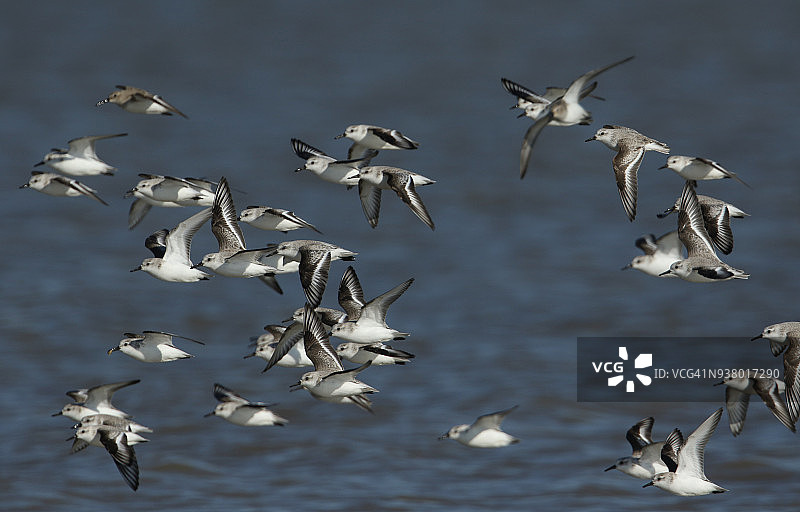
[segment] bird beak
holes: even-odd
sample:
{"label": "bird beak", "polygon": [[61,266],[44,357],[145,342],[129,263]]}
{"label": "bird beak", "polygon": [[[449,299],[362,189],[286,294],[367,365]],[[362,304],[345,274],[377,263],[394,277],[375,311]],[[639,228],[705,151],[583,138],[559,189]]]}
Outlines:
{"label": "bird beak", "polygon": [[718,382],[712,385],[716,386],[725,384],[725,382],[723,381],[719,381],[721,382]]}
{"label": "bird beak", "polygon": [[625,270],[628,269],[633,268],[631,264],[629,264],[621,268],[621,270]]}
{"label": "bird beak", "polygon": [[526,116],[526,112],[524,111],[516,116],[518,117],[516,118],[521,118]]}
{"label": "bird beak", "polygon": [[671,270],[669,269],[659,274],[659,276],[663,276],[667,275],[671,273]]}
{"label": "bird beak", "polygon": [[212,411],[208,413],[203,416],[204,417],[209,417],[215,415],[215,413],[216,412]]}
{"label": "bird beak", "polygon": [[751,337],[751,341],[754,341],[763,338],[763,334],[760,334],[756,336],[752,338]]}
{"label": "bird beak", "polygon": [[616,465],[613,465],[609,467],[604,470],[604,472],[610,471],[611,470],[616,469]]}
{"label": "bird beak", "polygon": [[334,137],[334,140],[339,139],[345,137],[345,134],[343,133]]}
{"label": "bird beak", "polygon": [[664,169],[668,167],[669,166],[665,164],[665,165],[662,166],[657,169],[661,170],[659,169]]}
{"label": "bird beak", "polygon": [[141,265],[137,267],[130,270],[130,272],[133,272],[141,270]]}
{"label": "bird beak", "polygon": [[249,358],[252,357],[253,357],[257,354],[254,352],[251,354],[243,356],[243,359]]}
{"label": "bird beak", "polygon": [[449,437],[449,432],[438,437],[438,440],[442,440],[450,438]]}
{"label": "bird beak", "polygon": [[120,350],[119,346],[111,348],[107,352],[107,354],[110,355],[115,351],[116,351]]}
{"label": "bird beak", "polygon": [[302,386],[299,380],[298,382],[289,386],[289,390],[292,391],[296,391],[302,389]]}
{"label": "bird beak", "polygon": [[76,439],[76,435],[72,435],[74,436],[70,436],[69,438],[65,439],[65,441],[70,441],[74,439]]}
{"label": "bird beak", "polygon": [[202,262],[198,262],[200,263],[193,264],[190,268],[194,269],[200,266],[202,266]]}
{"label": "bird beak", "polygon": [[595,138],[597,137],[593,136],[590,138],[585,140],[585,142],[589,142],[597,139]]}
{"label": "bird beak", "polygon": [[51,418],[52,417],[58,416],[63,414],[62,411],[58,411],[57,413],[51,414]]}
{"label": "bird beak", "polygon": [[19,187],[20,189],[24,188],[28,188],[30,186],[29,183],[26,183],[24,184]]}
{"label": "bird beak", "polygon": [[135,189],[131,189],[131,190],[126,191],[123,196],[125,198],[127,198],[133,196],[134,190]]}
{"label": "bird beak", "polygon": [[651,481],[647,483],[642,486],[643,488],[646,487],[654,485],[652,479]]}
{"label": "bird beak", "polygon": [[46,163],[43,161],[41,161],[35,164],[34,163],[34,167],[43,165]]}
{"label": "bird beak", "polygon": [[295,169],[294,173],[295,172],[299,172],[304,170],[307,168],[305,166]]}

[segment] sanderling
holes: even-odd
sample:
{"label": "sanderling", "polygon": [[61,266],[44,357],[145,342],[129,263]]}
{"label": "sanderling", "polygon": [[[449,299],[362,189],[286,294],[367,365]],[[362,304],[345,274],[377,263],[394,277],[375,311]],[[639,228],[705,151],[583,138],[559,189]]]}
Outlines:
{"label": "sanderling", "polygon": [[198,178],[178,178],[174,177],[140,173],[139,177],[143,178],[130,190],[125,193],[125,197],[136,197],[130,208],[128,218],[128,228],[132,229],[141,222],[152,206],[167,207],[206,206],[212,206],[215,198],[214,190],[218,183]]}
{"label": "sanderling", "polygon": [[432,184],[432,180],[403,169],[384,166],[371,166],[360,169],[358,185],[361,202],[364,213],[371,227],[376,228],[380,211],[381,193],[383,189],[394,191],[403,202],[407,204],[413,213],[429,227],[433,230],[434,224],[426,208],[416,190],[416,183],[426,181]]}
{"label": "sanderling", "polygon": [[419,148],[419,143],[405,136],[397,130],[384,128],[371,125],[360,124],[348,126],[343,133],[335,137],[335,139],[346,137],[354,141],[348,151],[348,159],[364,158],[369,155],[375,156],[368,150],[381,150],[385,149],[398,150],[402,149],[411,150]]}
{"label": "sanderling", "polygon": [[54,149],[43,158],[44,159],[33,166],[37,166],[45,164],[62,173],[75,176],[100,175],[113,175],[116,168],[107,164],[98,158],[95,151],[95,141],[104,139],[125,136],[127,132],[109,135],[87,136],[73,139],[68,141],[69,149]]}
{"label": "sanderling", "polygon": [[403,365],[415,357],[413,354],[400,350],[395,349],[388,345],[383,343],[375,343],[367,345],[349,342],[339,344],[336,348],[336,352],[340,357],[356,364],[363,364],[369,361],[373,365],[390,365],[394,364]]}
{"label": "sanderling", "polygon": [[[527,170],[533,145],[544,127],[548,125],[559,126],[572,126],[577,124],[586,125],[592,122],[591,114],[582,107],[579,102],[588,82],[601,73],[609,69],[632,59],[632,56],[604,67],[589,71],[573,81],[563,95],[551,101],[542,108],[537,108],[533,116],[539,116],[534,123],[527,131],[523,140],[520,156],[520,179],[524,178]],[[548,101],[543,96],[541,100]]]}
{"label": "sanderling", "polygon": [[749,187],[751,187],[734,173],[723,168],[719,163],[705,158],[674,155],[667,158],[666,164],[658,169],[669,168],[685,179],[690,181],[732,178]]}
{"label": "sanderling", "polygon": [[776,357],[783,352],[784,373],[786,402],[792,424],[797,423],[800,412],[800,369],[800,322],[784,322],[771,325],[763,329],[762,333],[751,340],[756,340],[762,338],[769,340],[771,352]]}
{"label": "sanderling", "polygon": [[331,252],[323,249],[314,249],[307,247],[302,247],[299,251],[301,256],[300,260],[299,275],[301,283],[307,302],[312,309],[320,305],[327,284],[331,260]]}
{"label": "sanderling", "polygon": [[[307,357],[304,346],[304,342],[302,338],[302,330],[299,330],[301,337],[275,364],[278,366],[295,368],[302,367],[313,366],[313,362]],[[259,343],[252,354],[244,356],[244,358],[253,357],[259,357],[269,362],[279,343],[278,341],[265,343]]]}
{"label": "sanderling", "polygon": [[790,338],[796,338],[800,337],[800,322],[783,322],[767,326],[763,329],[762,333],[752,338],[751,342],[762,338],[767,339],[770,343],[770,347],[772,354],[776,357],[782,353],[788,346]]}
{"label": "sanderling", "polygon": [[[305,307],[296,310],[291,318],[285,321],[293,321],[281,335],[278,342],[275,346],[266,366],[262,373],[268,370],[286,357],[291,355],[295,346],[303,341],[305,317]],[[330,330],[330,327],[339,322],[344,321],[345,313],[331,308],[318,307],[314,309],[324,327],[327,334]],[[293,357],[298,363],[303,362],[308,358],[303,345],[302,354],[297,354]],[[300,364],[300,366],[305,366],[305,364]]]}
{"label": "sanderling", "polygon": [[605,125],[590,138],[586,142],[597,140],[601,142],[609,148],[618,151],[612,162],[619,194],[624,208],[630,221],[633,221],[636,215],[637,197],[638,190],[637,179],[638,171],[646,151],[650,150],[668,154],[670,150],[668,145],[646,136],[630,128],[614,125]]}
{"label": "sanderling", "polygon": [[[258,336],[250,338],[250,342],[248,346],[253,347],[254,351],[249,354],[244,356],[243,358],[258,357],[263,357],[263,352],[259,353],[260,348],[271,343],[277,343],[287,328],[286,326],[275,324],[269,324],[264,327],[265,333]],[[265,359],[269,360],[269,355]]]}
{"label": "sanderling", "polygon": [[270,426],[274,425],[283,426],[289,422],[267,408],[275,404],[268,404],[261,402],[252,402],[216,382],[213,389],[214,396],[220,403],[210,412],[205,415],[207,417],[215,415],[223,418],[232,423],[242,426]]}
{"label": "sanderling", "polygon": [[98,413],[85,416],[81,418],[74,428],[81,426],[90,426],[105,425],[121,429],[127,432],[139,433],[152,433],[153,430],[130,419],[111,415]]}
{"label": "sanderling", "polygon": [[165,101],[161,96],[142,89],[130,86],[120,85],[116,85],[118,90],[114,91],[105,99],[98,101],[96,105],[98,107],[106,103],[114,103],[129,112],[143,114],[155,114],[170,115],[174,113],[188,119],[186,115],[170,104]]}
{"label": "sanderling", "polygon": [[[534,121],[538,120],[543,115],[547,112],[551,103],[564,95],[568,89],[559,87],[547,87],[544,95],[541,95],[521,85],[506,78],[501,78],[501,82],[506,91],[513,95],[517,98],[517,103],[509,108],[513,109],[517,108],[524,111],[517,117],[528,117]],[[590,95],[593,90],[597,87],[598,82],[596,81],[584,87],[580,94],[580,100]],[[604,100],[597,96],[591,96],[597,99]]]}
{"label": "sanderling", "polygon": [[55,173],[49,173],[38,171],[32,171],[32,175],[28,182],[18,188],[30,188],[49,195],[60,197],[78,197],[84,195],[92,198],[105,205],[109,205],[97,195],[97,191],[74,179],[68,178]]}
{"label": "sanderling", "polygon": [[273,252],[267,256],[274,254],[285,256],[284,264],[288,264],[288,260],[301,261],[301,254],[300,250],[304,248],[312,250],[330,251],[331,255],[331,261],[337,260],[352,261],[358,253],[350,251],[327,242],[312,240],[294,240],[290,241],[285,241],[271,247]]}
{"label": "sanderling", "polygon": [[387,341],[404,339],[410,333],[404,333],[388,327],[385,320],[389,306],[403,294],[413,284],[414,278],[411,278],[388,291],[374,298],[359,308],[357,306],[358,302],[363,300],[363,292],[353,294],[351,286],[352,280],[347,279],[348,274],[355,273],[353,267],[348,267],[343,277],[339,292],[340,299],[345,298],[344,303],[339,304],[346,309],[347,320],[332,326],[331,335],[335,336],[344,340],[361,344],[368,344]]}
{"label": "sanderling", "polygon": [[134,449],[129,444],[148,441],[136,434],[108,425],[80,426],[73,437],[67,440],[74,439],[71,453],[77,452],[90,445],[105,448],[112,457],[118,470],[126,482],[134,491],[138,489],[139,483],[139,468]]}
{"label": "sanderling", "polygon": [[272,249],[255,249],[247,250],[245,245],[244,236],[237,222],[236,212],[227,179],[223,176],[218,184],[212,209],[211,226],[214,235],[218,242],[218,252],[206,254],[194,267],[201,266],[208,268],[218,274],[228,277],[247,278],[274,274],[274,268],[262,263],[259,258],[267,255]]}
{"label": "sanderling", "polygon": [[[718,424],[722,413],[722,407],[709,416],[681,445],[677,453],[677,465],[668,457],[661,457],[665,464],[669,467],[669,471],[656,474],[644,487],[653,485],[674,494],[682,496],[696,496],[714,493],[720,493],[728,491],[708,480],[704,473],[704,450],[707,443]],[[671,440],[680,435],[680,431],[676,428],[670,435],[664,445],[665,450],[674,450]]]}
{"label": "sanderling", "polygon": [[[198,269],[193,267],[190,257],[191,240],[194,235],[205,222],[210,218],[212,213],[211,208],[207,208],[183,221],[167,233],[161,230],[150,235],[146,240],[146,245],[154,254],[154,258],[147,258],[137,267],[131,270],[131,272],[142,270],[158,279],[171,282],[193,282],[209,279],[210,275]],[[163,239],[163,245],[155,242]]]}
{"label": "sanderling", "polygon": [[679,238],[687,250],[687,258],[674,262],[664,274],[672,273],[687,281],[700,283],[724,281],[731,279],[747,279],[749,275],[722,262],[715,254],[713,244],[705,229],[703,215],[693,185],[687,181],[682,192],[678,220],[679,230]]}
{"label": "sanderling", "polygon": [[203,342],[185,336],[157,331],[144,330],[141,334],[135,333],[124,333],[125,338],[119,342],[118,346],[112,348],[107,351],[108,356],[115,351],[119,351],[139,361],[152,363],[161,362],[166,362],[193,357],[192,355],[174,346],[172,341],[175,337],[191,341],[203,345]]}
{"label": "sanderling", "polygon": [[315,398],[325,401],[331,399],[340,404],[344,398],[350,398],[352,402],[367,410],[371,410],[352,398],[361,396],[365,394],[378,392],[378,390],[356,379],[357,374],[370,366],[368,362],[354,369],[344,370],[340,358],[329,342],[329,337],[319,316],[306,304],[304,314],[304,341],[307,354],[314,364],[315,371],[303,374],[299,381],[290,387],[291,391],[306,388]]}
{"label": "sanderling", "polygon": [[632,447],[632,455],[619,458],[614,465],[608,467],[604,471],[616,470],[638,479],[651,480],[655,474],[668,471],[667,467],[661,459],[661,453],[664,442],[653,442],[651,435],[654,420],[653,416],[641,420],[631,427],[626,434],[626,438]]}
{"label": "sanderling", "polygon": [[111,404],[111,398],[115,392],[122,388],[138,383],[139,379],[134,380],[118,382],[100,385],[89,388],[85,388],[69,391],[65,394],[73,399],[75,403],[66,405],[62,410],[52,415],[53,416],[63,415],[73,420],[80,421],[83,417],[94,414],[106,414],[129,419],[130,415],[118,409]]}
{"label": "sanderling", "polygon": [[311,229],[316,232],[322,234],[316,227],[296,215],[293,211],[266,206],[249,206],[239,213],[238,221],[247,223],[258,229],[278,231],[285,233],[292,230],[303,228]]}
{"label": "sanderling", "polygon": [[780,392],[785,392],[785,385],[782,380],[771,378],[753,378],[740,377],[736,378],[727,378],[715,385],[726,385],[725,402],[729,420],[729,426],[733,436],[738,436],[742,431],[747,412],[749,401],[751,395],[758,395],[778,420],[793,432],[796,430],[786,405],[780,396]]}
{"label": "sanderling", "polygon": [[[702,212],[705,228],[715,246],[724,254],[730,254],[733,249],[733,235],[730,226],[730,218],[743,218],[750,215],[731,204],[721,200],[708,196],[697,194],[697,198]],[[680,196],[672,207],[657,215],[659,218],[663,218],[680,208]]]}
{"label": "sanderling", "polygon": [[656,239],[654,234],[649,234],[639,238],[635,241],[635,245],[642,250],[645,254],[634,257],[630,264],[626,265],[623,269],[633,268],[652,276],[673,277],[677,277],[671,274],[664,274],[670,267],[673,262],[683,259],[682,252],[682,246],[678,236],[678,231],[674,230],[663,235]]}
{"label": "sanderling", "polygon": [[305,160],[305,164],[294,172],[308,170],[324,180],[333,183],[345,185],[349,188],[358,184],[359,169],[368,164],[372,157],[376,155],[377,151],[373,150],[362,158],[343,160],[338,160],[313,147],[298,139],[291,139],[293,151],[301,158]]}
{"label": "sanderling", "polygon": [[453,439],[467,446],[482,448],[494,448],[506,446],[510,444],[519,443],[518,439],[502,431],[500,427],[502,422],[507,415],[518,407],[516,405],[506,410],[480,416],[470,425],[465,424],[454,426],[446,433],[438,438],[441,439]]}

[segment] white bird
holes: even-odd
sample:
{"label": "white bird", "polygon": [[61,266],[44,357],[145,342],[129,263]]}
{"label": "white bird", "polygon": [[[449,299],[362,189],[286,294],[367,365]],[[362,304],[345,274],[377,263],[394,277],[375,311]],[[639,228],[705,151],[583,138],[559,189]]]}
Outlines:
{"label": "white bird", "polygon": [[[348,151],[348,159],[352,159],[363,158],[367,156],[372,157],[380,150],[386,149],[395,150],[405,149],[406,150],[413,150],[419,148],[419,143],[405,136],[397,130],[384,128],[372,125],[360,124],[348,126],[343,133],[335,137],[335,139],[344,138],[352,139],[353,143]],[[377,150],[372,152],[369,150]]]}
{"label": "white bird", "polygon": [[[552,102],[563,96],[567,92],[568,88],[554,87],[547,87],[544,95],[541,95],[521,85],[506,78],[501,78],[501,82],[506,91],[513,95],[517,98],[517,103],[510,108],[513,109],[517,108],[524,111],[517,117],[528,117],[534,121],[538,120],[542,115],[546,114]],[[585,87],[581,92],[580,99],[590,95],[597,86],[599,82],[595,81]],[[596,96],[591,96],[602,101],[603,98]]]}
{"label": "white bird", "polygon": [[203,179],[190,177],[184,178],[141,173],[139,177],[143,178],[130,190],[125,193],[125,197],[136,197],[129,210],[128,221],[128,228],[132,229],[141,222],[152,206],[165,207],[212,206],[215,198],[214,190],[218,183]]}
{"label": "white bird", "polygon": [[501,430],[500,426],[502,422],[507,415],[518,407],[517,405],[505,410],[480,416],[470,425],[465,424],[454,426],[446,433],[438,438],[441,439],[453,439],[466,446],[482,448],[496,448],[506,446],[510,444],[518,443],[520,440],[512,436]]}
{"label": "white bird", "polygon": [[619,458],[615,464],[603,470],[608,471],[615,469],[623,473],[638,479],[651,480],[654,475],[669,470],[660,457],[664,442],[653,442],[651,435],[654,420],[653,416],[641,420],[631,427],[626,433],[626,437],[632,448],[632,455]]}
{"label": "white bird", "polygon": [[330,345],[329,336],[316,312],[306,304],[304,314],[304,338],[306,353],[314,364],[315,371],[304,373],[298,382],[289,388],[293,391],[305,388],[317,399],[339,403],[350,401],[371,412],[371,409],[358,399],[365,394],[378,392],[378,390],[356,379],[356,375],[371,365],[369,362],[351,370],[344,370],[340,358]]}
{"label": "white bird", "polygon": [[786,405],[780,396],[780,392],[785,392],[785,383],[779,379],[769,378],[755,378],[740,377],[736,378],[727,378],[715,385],[726,385],[725,401],[729,419],[729,426],[733,436],[738,436],[742,431],[747,412],[749,401],[751,395],[758,395],[778,420],[794,433],[796,429]]}
{"label": "white bird", "polygon": [[[750,215],[731,204],[709,196],[697,194],[697,198],[701,209],[705,228],[714,245],[724,254],[730,254],[733,249],[733,236],[730,224],[730,218],[743,218]],[[679,197],[673,206],[656,217],[663,218],[667,216],[671,213],[680,209],[680,202],[681,198]]]}
{"label": "white bird", "polygon": [[293,211],[266,206],[249,206],[240,212],[238,221],[247,223],[258,229],[270,231],[279,231],[286,233],[289,231],[302,228],[308,228],[318,233],[322,234],[316,227],[299,217]]}
{"label": "white bird", "polygon": [[211,227],[219,247],[218,252],[206,254],[201,261],[193,266],[203,266],[210,269],[216,273],[227,277],[246,278],[266,276],[274,276],[274,268],[262,263],[260,259],[270,253],[272,249],[266,248],[247,250],[243,234],[237,222],[236,212],[227,179],[223,176],[219,182],[212,208]]}
{"label": "white bird", "polygon": [[273,405],[260,402],[252,402],[220,384],[215,383],[213,391],[216,399],[220,402],[213,411],[204,415],[207,417],[215,415],[221,417],[234,424],[242,426],[270,426],[274,425],[283,426],[289,422],[267,408]]}
{"label": "white bird", "polygon": [[770,343],[770,347],[772,354],[776,357],[782,353],[788,346],[790,339],[800,337],[800,322],[783,322],[770,325],[763,329],[762,333],[752,338],[751,341],[762,339],[767,339]]}
{"label": "white bird", "polygon": [[183,336],[164,332],[144,330],[141,334],[135,333],[124,333],[125,338],[119,342],[118,346],[112,348],[107,351],[109,356],[115,351],[119,351],[139,361],[152,363],[165,362],[193,357],[192,355],[174,346],[172,342],[174,337],[180,338],[204,345],[203,342]]}
{"label": "white bird", "polygon": [[212,215],[211,208],[206,208],[178,224],[175,228],[169,231],[161,230],[154,233],[147,238],[145,244],[153,253],[154,257],[144,259],[139,266],[131,270],[131,272],[142,270],[160,280],[172,282],[193,282],[210,279],[209,274],[193,267],[190,257],[191,242],[194,235],[199,229]]}
{"label": "white bird", "polygon": [[170,104],[165,101],[162,97],[140,88],[122,85],[116,85],[118,90],[114,91],[105,99],[98,101],[96,105],[98,107],[106,103],[111,103],[116,104],[125,110],[132,113],[170,115],[174,113],[188,119],[186,115]]}
{"label": "white bird", "polygon": [[291,259],[299,263],[302,260],[301,249],[303,249],[327,251],[331,253],[331,261],[339,260],[352,261],[359,254],[327,242],[312,240],[293,240],[291,241],[285,241],[271,247],[273,251],[266,256],[279,255],[284,256],[284,264],[287,265]]}
{"label": "white bird", "polygon": [[669,168],[685,179],[690,181],[703,180],[712,180],[729,178],[733,178],[749,188],[750,186],[742,180],[734,173],[725,169],[717,162],[705,158],[674,155],[667,158],[666,164],[658,169]]}
{"label": "white bird", "polygon": [[32,171],[32,175],[28,182],[18,188],[30,188],[48,195],[59,197],[74,197],[87,196],[92,198],[105,205],[109,205],[97,195],[97,191],[74,179],[68,178],[55,173],[49,173],[38,171]]}
{"label": "white bird", "polygon": [[633,221],[636,215],[638,188],[638,172],[646,151],[654,151],[667,154],[670,150],[668,145],[646,136],[630,128],[616,125],[605,125],[595,133],[596,134],[584,142],[598,140],[609,148],[617,152],[612,162],[619,194],[625,211],[630,221]]}
{"label": "white bird", "polygon": [[340,304],[347,314],[347,320],[332,326],[331,335],[347,341],[363,344],[367,344],[404,339],[410,333],[401,332],[389,327],[385,320],[389,306],[396,300],[410,287],[415,279],[411,278],[364,304],[363,291],[352,267],[348,267],[343,276],[339,290],[339,300]]}
{"label": "white bird", "polygon": [[671,273],[687,281],[701,283],[725,281],[731,279],[746,279],[750,276],[743,271],[732,267],[721,261],[717,256],[714,250],[713,244],[705,228],[704,219],[693,185],[687,181],[682,192],[678,220],[678,232],[680,240],[687,250],[687,258],[672,263],[664,275]]}
{"label": "white bird", "polygon": [[336,348],[336,352],[340,357],[356,364],[364,364],[368,362],[375,366],[382,365],[403,365],[415,357],[413,354],[400,350],[395,349],[388,345],[383,343],[375,343],[366,345],[349,342],[339,344]]}
{"label": "white bird", "polygon": [[321,179],[337,184],[345,185],[349,188],[358,184],[359,169],[368,164],[372,157],[376,155],[377,151],[368,152],[363,158],[340,160],[331,157],[320,150],[298,139],[291,139],[293,151],[306,162],[294,172],[308,170],[316,175]]}
{"label": "white bird", "polygon": [[785,389],[787,406],[792,423],[797,423],[800,413],[800,331],[798,322],[784,322],[766,327],[760,335],[753,338],[753,340],[764,338],[769,340],[772,353],[776,357],[783,353]]}
{"label": "white bird", "polygon": [[95,141],[117,137],[126,136],[127,132],[109,135],[85,136],[68,141],[69,149],[60,149],[54,148],[51,152],[44,156],[43,160],[33,166],[37,166],[45,164],[62,173],[75,176],[108,175],[113,175],[116,168],[107,164],[97,157],[95,150]]}
{"label": "white bird", "polygon": [[671,274],[664,274],[669,270],[672,263],[683,259],[682,250],[682,246],[678,236],[678,231],[674,230],[663,235],[657,239],[653,234],[649,234],[636,240],[634,244],[646,254],[634,257],[630,264],[626,265],[623,269],[633,268],[652,276],[673,277],[677,277]]}
{"label": "white bird", "polygon": [[[563,95],[546,104],[545,109],[534,114],[539,116],[526,133],[524,137],[520,154],[520,179],[524,178],[527,170],[533,145],[544,127],[548,125],[558,126],[589,125],[592,121],[591,114],[582,107],[579,102],[585,96],[583,93],[588,83],[596,76],[609,69],[632,59],[632,56],[604,67],[592,70],[582,75],[572,82]],[[541,102],[548,102],[546,98],[540,96]]]}
{"label": "white bird", "polygon": [[82,426],[77,429],[75,435],[69,439],[74,439],[71,454],[79,451],[90,445],[105,448],[112,457],[118,470],[126,482],[135,492],[139,487],[139,468],[134,449],[129,445],[147,441],[147,439],[130,432],[108,425],[94,425],[92,426]]}
{"label": "white bird", "polygon": [[152,433],[153,430],[130,419],[112,415],[99,413],[85,416],[81,418],[74,428],[81,426],[91,426],[104,425],[114,427],[129,432],[138,434],[145,433]]}
{"label": "white bird", "polygon": [[361,169],[359,175],[359,195],[364,213],[371,227],[377,227],[380,210],[382,190],[393,190],[401,200],[406,203],[413,213],[429,227],[434,230],[434,224],[425,206],[416,190],[416,186],[433,183],[430,179],[413,172],[394,167],[382,166],[369,166]]}
{"label": "white bird", "polygon": [[65,394],[73,399],[75,403],[66,405],[62,410],[52,415],[53,416],[63,415],[74,420],[79,421],[86,416],[97,414],[105,414],[125,418],[130,418],[130,415],[118,409],[111,404],[111,399],[114,393],[120,389],[140,382],[140,379],[124,381],[100,385],[89,388],[85,388],[69,391]]}
{"label": "white bird", "polygon": [[[718,424],[722,413],[722,407],[709,416],[681,445],[677,453],[677,464],[668,456],[662,457],[663,462],[668,466],[669,471],[656,474],[644,487],[652,485],[677,495],[684,496],[697,496],[728,491],[707,479],[704,472],[704,451],[707,443]],[[674,451],[673,439],[681,435],[679,430],[675,429],[667,439],[663,449],[668,452]]]}
{"label": "white bird", "polygon": [[[294,366],[302,366],[313,365],[305,351],[304,339],[305,307],[296,310],[291,319],[292,323],[284,330],[272,351],[267,364],[262,373],[266,371],[286,358],[291,357],[289,361]],[[320,318],[326,333],[329,333],[332,325],[344,321],[345,313],[331,308],[318,307],[313,310]],[[302,348],[296,348],[300,344]]]}

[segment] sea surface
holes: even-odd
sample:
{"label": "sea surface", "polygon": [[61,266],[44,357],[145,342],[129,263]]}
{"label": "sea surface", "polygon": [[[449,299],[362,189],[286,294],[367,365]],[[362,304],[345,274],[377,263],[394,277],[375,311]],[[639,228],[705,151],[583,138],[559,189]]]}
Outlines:
{"label": "sea surface", "polygon": [[[642,417],[655,416],[654,438],[662,439],[677,426],[687,435],[724,402],[722,388],[717,402],[577,402],[576,351],[578,337],[609,337],[611,360],[626,337],[731,337],[730,351],[751,349],[749,339],[769,324],[798,319],[799,190],[797,117],[800,110],[800,5],[794,2],[552,2],[467,0],[435,2],[4,2],[0,26],[0,225],[2,229],[0,336],[0,509],[18,511],[132,510],[209,511],[478,511],[491,510],[672,511],[797,510],[800,442],[754,397],[742,436],[732,438],[725,415],[706,449],[706,474],[730,493],[694,498],[678,498],[606,467],[631,452],[624,432]],[[236,206],[269,205],[293,210],[324,232],[269,233],[242,226],[249,248],[292,239],[320,238],[360,253],[353,264],[369,299],[412,277],[415,283],[389,310],[388,324],[412,335],[394,345],[417,355],[410,365],[369,368],[360,377],[376,388],[373,414],[287,391],[305,370],[276,368],[262,374],[263,360],[242,359],[264,325],[285,320],[304,300],[297,275],[280,276],[281,296],[257,281],[219,277],[193,284],[166,283],[132,270],[149,254],[142,242],[153,231],[174,226],[198,210],[154,208],[135,230],[127,230],[128,198],[140,172],[230,180]],[[700,184],[700,192],[723,198],[752,215],[734,220],[735,250],[723,260],[752,274],[750,279],[707,285],[651,277],[622,267],[638,254],[634,239],[676,229],[676,216],[656,218],[679,195],[683,180],[663,166],[665,155],[647,153],[639,174],[639,216],[632,224],[624,215],[610,166],[614,153],[598,142],[584,143],[603,124],[623,124],[670,145],[673,154],[708,157],[738,173],[752,188],[731,180]],[[372,230],[364,218],[357,193],[294,170],[302,164],[289,145],[294,136],[342,159],[349,143],[333,138],[356,122],[395,128],[421,143],[417,151],[383,151],[374,162],[413,170],[438,181],[418,190],[437,226],[428,230],[391,191],[384,193],[379,226]],[[70,420],[50,416],[68,402],[65,391],[131,378],[142,382],[115,394],[114,404],[155,430],[148,443],[136,446],[142,484],[135,494],[125,485],[108,454],[94,447],[70,456]],[[519,148],[530,121],[518,118],[499,78],[506,77],[541,93],[548,86],[566,86],[584,72],[633,55],[633,60],[598,76],[597,99],[583,100],[595,119],[591,126],[546,127],[536,144],[527,177],[519,180]],[[111,205],[107,207],[86,198],[56,198],[19,188],[47,151],[79,136],[123,132],[129,136],[98,142],[97,154],[118,169],[116,175],[80,178]],[[202,340],[206,346],[178,342],[197,357],[165,364],[143,364],[119,353],[105,355],[128,332],[167,331]],[[277,403],[272,409],[290,420],[286,427],[243,428],[204,414],[214,409],[216,381],[253,400]],[[436,439],[454,425],[519,404],[502,426],[522,442],[507,448],[483,451]],[[159,93],[190,117],[133,115],[112,105],[94,106],[121,83]],[[217,250],[206,225],[194,238],[192,258]],[[324,305],[335,306],[338,281],[347,264],[334,261]],[[699,347],[686,368],[715,367],[715,351]],[[752,367],[781,367],[765,344]]]}

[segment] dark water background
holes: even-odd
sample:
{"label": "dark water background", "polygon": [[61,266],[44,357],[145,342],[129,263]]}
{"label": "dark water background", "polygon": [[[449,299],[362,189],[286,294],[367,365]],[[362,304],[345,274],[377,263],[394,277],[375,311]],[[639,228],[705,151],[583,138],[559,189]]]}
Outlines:
{"label": "dark water background", "polygon": [[[731,493],[691,499],[674,497],[624,475],[601,470],[629,451],[624,430],[644,416],[655,415],[655,437],[662,438],[676,425],[687,434],[723,401],[716,403],[576,403],[575,350],[577,336],[754,336],[767,324],[797,319],[798,187],[797,99],[800,7],[791,2],[402,2],[358,2],[5,2],[0,23],[0,135],[2,258],[0,493],[5,510],[561,510],[797,510],[799,442],[754,399],[743,435],[732,439],[724,420],[707,448],[706,473]],[[281,297],[257,282],[222,278],[182,286],[128,271],[149,254],[141,243],[151,231],[173,226],[195,210],[154,209],[135,231],[126,230],[127,200],[121,197],[142,172],[230,179],[238,208],[259,203],[292,209],[324,231],[325,239],[360,253],[355,266],[370,298],[413,275],[416,283],[390,309],[389,324],[414,334],[400,347],[418,355],[407,367],[372,368],[361,376],[377,388],[374,416],[286,391],[304,370],[276,369],[261,375],[262,361],[244,360],[248,339],[302,305],[302,292],[294,274],[279,279],[287,293]],[[610,150],[584,141],[605,123],[624,124],[671,145],[674,154],[708,156],[740,174],[753,188],[729,180],[703,185],[702,191],[732,202],[753,216],[735,223],[736,250],[725,261],[752,274],[751,280],[703,286],[618,270],[637,253],[635,237],[674,229],[675,220],[654,217],[674,201],[682,184],[658,154],[647,154],[640,173],[639,218],[632,224],[625,219],[612,177]],[[439,182],[420,191],[438,227],[432,233],[393,196],[385,194],[380,226],[373,231],[364,220],[356,193],[293,171],[300,163],[288,141],[296,136],[334,155],[344,156],[347,144],[332,137],[356,122],[396,128],[422,143],[418,152],[382,152],[379,162],[415,170]],[[68,456],[69,421],[49,416],[66,404],[65,390],[134,378],[142,382],[117,394],[114,403],[157,431],[137,449],[142,485],[136,494],[125,486],[108,455],[95,448]],[[637,58],[599,77],[602,101],[586,100],[596,122],[591,126],[545,129],[537,144],[527,178],[518,180],[518,150],[528,122],[516,119],[498,79],[503,75],[539,91],[631,54]],[[53,198],[18,188],[45,153],[74,137],[121,132],[130,136],[98,143],[98,155],[119,168],[116,176],[83,178],[112,204],[110,208],[86,199]],[[105,355],[125,331],[171,331],[207,341],[206,347],[189,347],[198,357],[163,365],[146,365],[120,354]],[[212,382],[220,382],[253,399],[280,403],[274,409],[291,421],[285,428],[242,428],[203,414],[213,409]],[[451,426],[519,403],[503,426],[523,442],[501,450],[477,450],[435,439]],[[93,107],[119,83],[159,92],[191,119],[131,115],[112,105]],[[250,247],[309,234],[273,235],[243,226]],[[209,228],[195,236],[194,258],[216,249]],[[335,286],[346,265],[334,263],[325,303],[335,305]],[[715,352],[699,350],[688,366],[713,365]],[[765,345],[759,363],[775,365]]]}

